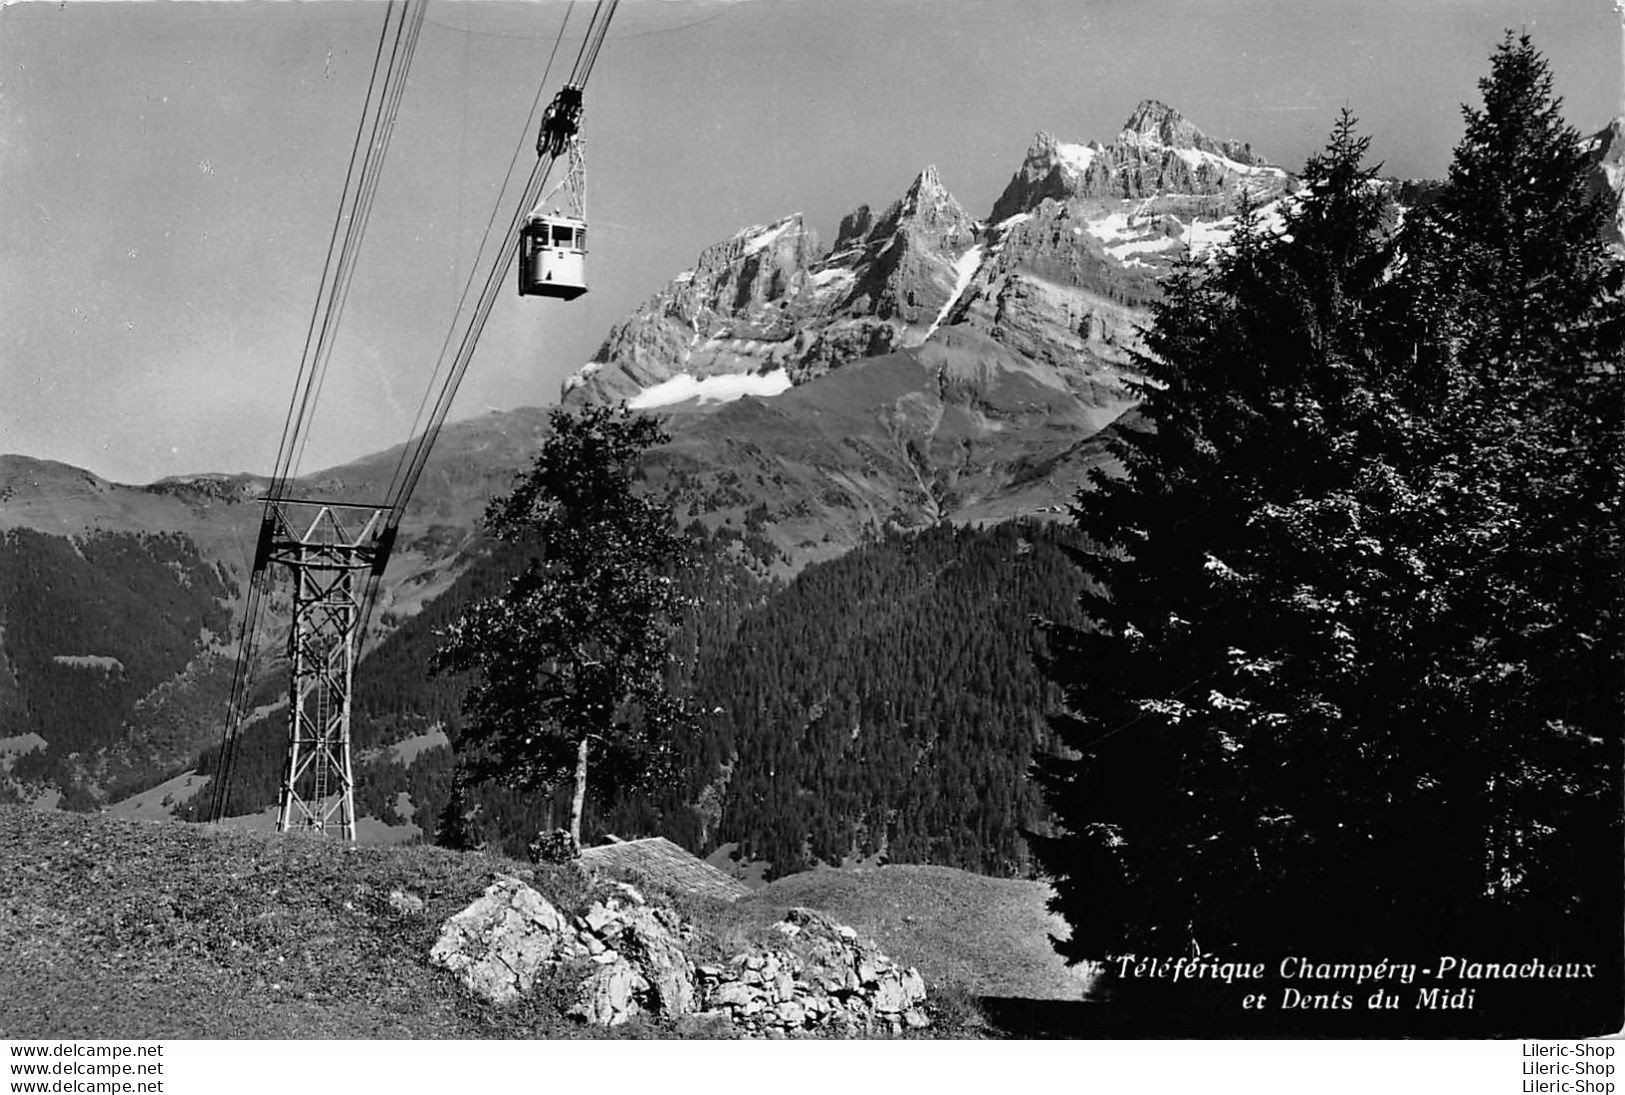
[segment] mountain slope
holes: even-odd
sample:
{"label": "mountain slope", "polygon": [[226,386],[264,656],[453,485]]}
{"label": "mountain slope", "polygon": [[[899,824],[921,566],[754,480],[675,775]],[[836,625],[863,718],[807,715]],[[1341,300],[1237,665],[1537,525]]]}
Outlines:
{"label": "mountain slope", "polygon": [[613,330],[591,362],[564,382],[565,404],[621,399],[666,416],[674,441],[652,460],[652,478],[674,498],[680,514],[719,528],[752,514],[790,573],[812,560],[832,558],[880,530],[1057,512],[1104,457],[1093,436],[1134,404],[1132,361],[1159,275],[1186,251],[1201,252],[1226,238],[1243,194],[1271,211],[1296,183],[1240,142],[1211,139],[1168,106],[1148,100],[1136,108],[1113,143],[1076,146],[1040,133],[986,222],[971,218],[929,167],[880,215],[863,205],[843,219],[834,245],[823,254],[799,215],[748,228],[714,247]]}
{"label": "mountain slope", "polygon": [[[17,743],[0,757],[0,799],[35,800],[88,808],[161,781],[183,770],[220,731],[239,630],[240,597],[252,558],[266,479],[247,475],[212,475],[167,479],[143,487],[117,484],[64,464],[0,455],[0,741]],[[447,587],[465,567],[487,499],[507,486],[546,428],[546,413],[532,408],[455,424],[445,430],[410,506],[381,592],[377,620],[385,632]],[[373,504],[384,497],[401,451],[397,449],[293,481],[292,494]],[[264,643],[259,679],[273,691],[285,655],[280,630]],[[287,619],[289,591],[279,582],[268,605],[271,620]]]}
{"label": "mountain slope", "polygon": [[1585,146],[1593,159],[1592,189],[1614,211],[1608,230],[1608,240],[1616,254],[1625,259],[1625,115],[1621,115],[1586,141]]}

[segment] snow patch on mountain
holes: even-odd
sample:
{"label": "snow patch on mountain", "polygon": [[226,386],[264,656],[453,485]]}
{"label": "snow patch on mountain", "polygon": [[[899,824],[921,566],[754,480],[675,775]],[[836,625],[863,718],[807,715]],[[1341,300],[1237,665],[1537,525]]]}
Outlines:
{"label": "snow patch on mountain", "polygon": [[811,274],[808,279],[811,284],[820,287],[842,282],[850,282],[855,279],[852,270],[837,266],[830,266],[825,269],[817,271]]}
{"label": "snow patch on mountain", "polygon": [[924,339],[929,339],[941,325],[971,282],[981,263],[984,253],[984,246],[979,244],[972,247],[957,259],[954,264],[956,283],[950,295],[925,333]]}
{"label": "snow patch on mountain", "polygon": [[1136,133],[1125,130],[1121,139],[1126,143],[1135,144],[1149,151],[1165,151],[1172,152],[1194,170],[1208,166],[1239,175],[1260,175],[1280,179],[1287,178],[1287,172],[1273,165],[1243,163],[1227,156],[1200,148],[1166,144],[1156,133]]}
{"label": "snow patch on mountain", "polygon": [[[1229,242],[1238,226],[1234,214],[1218,218],[1194,217],[1187,222],[1156,211],[1144,212],[1147,202],[1123,202],[1120,208],[1089,219],[1081,227],[1074,227],[1074,233],[1085,231],[1101,243],[1105,252],[1127,267],[1144,267],[1149,265],[1135,256],[1166,252],[1178,248],[1188,248],[1194,256],[1200,257]],[[1260,232],[1280,236],[1285,230],[1284,199],[1268,203],[1257,210]]]}
{"label": "snow patch on mountain", "polygon": [[1136,254],[1162,252],[1181,245],[1181,226],[1176,223],[1171,225],[1160,215],[1144,215],[1139,211],[1145,202],[1134,203],[1134,208],[1123,208],[1089,220],[1081,227],[1103,244],[1106,253],[1125,265],[1144,265],[1131,257]]}
{"label": "snow patch on mountain", "polygon": [[800,223],[802,214],[798,212],[767,226],[753,226],[743,230],[735,236],[744,239],[742,254],[747,255],[757,253],[772,244],[792,226]]}
{"label": "snow patch on mountain", "polygon": [[1093,236],[1109,246],[1119,243],[1131,234],[1133,226],[1133,215],[1131,211],[1119,210],[1088,221],[1084,227]]}
{"label": "snow patch on mountain", "polygon": [[641,391],[626,402],[629,409],[644,410],[667,406],[696,399],[701,403],[720,403],[731,402],[748,395],[768,397],[780,394],[793,386],[787,370],[781,368],[762,374],[728,374],[699,378],[687,373],[680,373]]}
{"label": "snow patch on mountain", "polygon": [[1086,172],[1094,158],[1096,149],[1092,145],[1057,142],[1055,146],[1055,156],[1062,166],[1079,174]]}

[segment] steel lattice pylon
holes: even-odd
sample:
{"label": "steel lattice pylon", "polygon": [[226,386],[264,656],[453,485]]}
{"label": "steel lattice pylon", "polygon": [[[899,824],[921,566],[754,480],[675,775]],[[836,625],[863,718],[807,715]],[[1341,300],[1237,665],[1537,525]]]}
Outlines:
{"label": "steel lattice pylon", "polygon": [[261,532],[259,552],[263,562],[287,566],[293,580],[293,618],[289,642],[291,669],[289,742],[280,791],[276,830],[283,832],[296,828],[323,834],[334,824],[344,839],[355,839],[355,818],[350,741],[351,688],[363,617],[363,603],[369,578],[381,571],[387,555],[386,507],[280,499],[270,502]]}

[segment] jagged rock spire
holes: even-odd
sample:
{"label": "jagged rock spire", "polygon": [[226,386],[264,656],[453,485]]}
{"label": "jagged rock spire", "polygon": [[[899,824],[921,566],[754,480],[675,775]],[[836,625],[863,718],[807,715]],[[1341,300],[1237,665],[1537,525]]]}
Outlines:
{"label": "jagged rock spire", "polygon": [[1236,141],[1220,141],[1209,137],[1175,109],[1157,100],[1147,98],[1139,103],[1124,124],[1123,134],[1154,142],[1167,147],[1200,150],[1220,155],[1244,165],[1264,164],[1263,160],[1255,156],[1248,143]]}
{"label": "jagged rock spire", "polygon": [[1175,109],[1159,100],[1145,99],[1136,106],[1111,144],[1065,144],[1046,132],[1037,133],[1021,165],[994,206],[989,219],[993,224],[1033,209],[1044,200],[1135,198],[1166,192],[1223,196],[1243,177],[1254,187],[1265,173],[1286,181],[1286,174],[1268,166],[1245,142],[1216,140],[1208,136]]}

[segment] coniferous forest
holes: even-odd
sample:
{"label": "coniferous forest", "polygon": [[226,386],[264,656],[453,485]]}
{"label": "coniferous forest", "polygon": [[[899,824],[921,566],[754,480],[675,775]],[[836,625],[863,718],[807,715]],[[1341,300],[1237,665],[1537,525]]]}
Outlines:
{"label": "coniferous forest", "polygon": [[[1078,538],[1057,523],[1012,522],[986,529],[943,527],[887,534],[836,560],[811,566],[787,584],[764,577],[733,539],[690,524],[691,564],[682,571],[681,589],[697,604],[673,637],[672,687],[690,698],[695,728],[675,742],[674,780],[644,790],[595,785],[583,829],[588,842],[604,833],[667,836],[702,854],[729,843],[741,858],[767,862],[773,875],[856,859],[946,864],[995,874],[1027,876],[1033,871],[1020,830],[1043,822],[1046,811],[1027,775],[1033,754],[1054,746],[1044,715],[1059,693],[1044,682],[1033,661],[1034,617],[1071,619],[1083,580],[1065,554]],[[430,838],[453,793],[455,755],[445,747],[430,749],[402,766],[382,747],[442,725],[456,742],[467,679],[427,670],[443,629],[469,602],[498,591],[524,563],[525,547],[501,544],[474,564],[454,588],[381,642],[356,677],[357,811],[396,822],[398,795],[410,793],[414,822]],[[555,826],[567,804],[560,795],[523,793],[490,781],[464,788],[475,839],[520,853],[538,830]],[[275,802],[286,717],[275,713],[252,727],[238,747],[231,812],[253,812]],[[200,770],[211,772],[215,753],[209,750]]]}
{"label": "coniferous forest", "polygon": [[201,559],[195,545],[186,536],[103,533],[71,539],[15,528],[0,535],[0,618],[6,625],[0,657],[0,738],[34,732],[49,744],[18,756],[12,770],[19,779],[46,781],[63,789],[62,806],[89,809],[99,801],[84,785],[117,786],[123,774],[119,748],[96,762],[99,771],[89,772],[90,757],[109,741],[123,745],[136,735],[144,738],[137,761],[148,762],[147,747],[177,768],[184,767],[192,742],[173,737],[174,711],[154,720],[151,708],[162,701],[155,696],[144,711],[135,706],[205,653],[208,639],[223,640],[229,629],[228,603],[235,590],[224,575]]}

